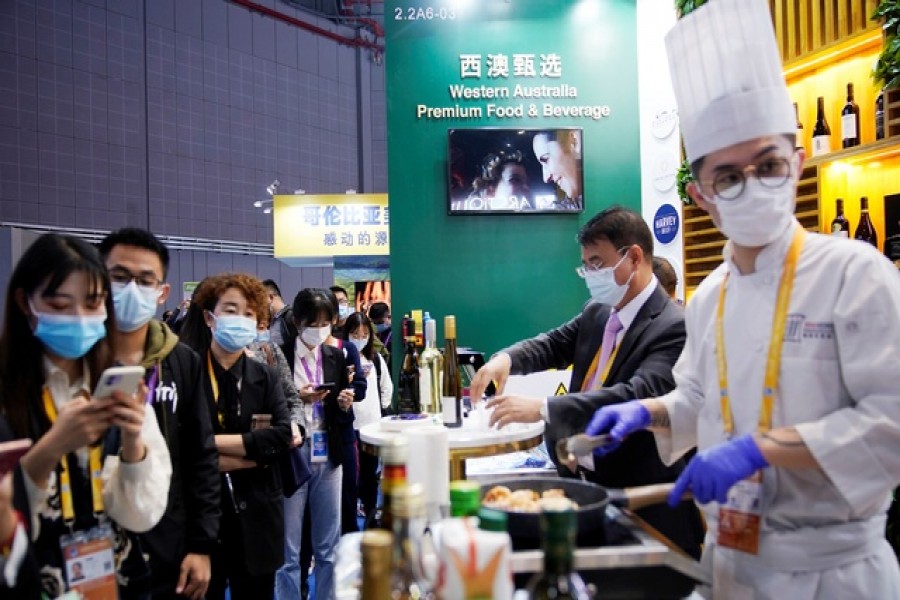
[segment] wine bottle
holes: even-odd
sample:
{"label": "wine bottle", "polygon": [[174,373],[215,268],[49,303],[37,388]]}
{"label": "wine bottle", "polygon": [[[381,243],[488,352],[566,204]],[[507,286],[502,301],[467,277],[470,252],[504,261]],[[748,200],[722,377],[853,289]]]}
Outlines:
{"label": "wine bottle", "polygon": [[416,339],[414,335],[407,335],[405,339],[406,345],[401,365],[398,384],[398,413],[403,414],[417,414],[421,413],[420,390],[420,377],[418,355],[416,348]]}
{"label": "wine bottle", "polygon": [[884,90],[882,89],[878,94],[875,105],[875,122],[876,140],[880,140],[884,138]]}
{"label": "wine bottle", "polygon": [[812,136],[813,148],[812,153],[814,158],[828,153],[831,151],[831,140],[830,142],[831,131],[825,117],[824,101],[824,97],[817,97],[817,116]]}
{"label": "wine bottle", "polygon": [[441,398],[441,410],[443,417],[443,422],[446,427],[456,428],[462,425],[461,386],[456,339],[456,320],[454,315],[447,315],[444,321],[445,344],[444,353],[443,386]]}
{"label": "wine bottle", "polygon": [[543,572],[535,575],[528,585],[528,599],[565,599],[588,600],[590,596],[586,585],[578,573],[573,570],[573,559],[577,524],[576,514],[572,507],[571,502],[566,499],[558,499],[563,502],[549,502],[545,504],[540,519],[544,564]]}
{"label": "wine bottle", "polygon": [[391,532],[376,529],[364,531],[361,542],[362,570],[361,600],[383,600],[391,596],[391,569],[393,546],[393,536]]}
{"label": "wine bottle", "polygon": [[795,148],[800,149],[804,148],[804,127],[799,117],[798,103],[793,103],[795,111],[796,120],[797,120],[796,126],[795,139]]}
{"label": "wine bottle", "polygon": [[843,198],[836,198],[836,216],[831,223],[831,233],[833,236],[849,238],[850,224],[844,214]]}
{"label": "wine bottle", "polygon": [[436,321],[429,317],[424,320],[425,334],[425,348],[422,352],[419,359],[420,369],[420,396],[422,411],[431,414],[438,412],[438,404],[442,394],[442,380],[443,358],[436,346]]}
{"label": "wine bottle", "polygon": [[381,449],[381,458],[383,462],[383,467],[381,484],[383,500],[383,507],[379,524],[381,528],[392,531],[393,523],[393,507],[392,503],[393,493],[407,485],[407,470],[406,466],[408,451],[408,443],[406,438],[398,435]]}
{"label": "wine bottle", "polygon": [[861,213],[860,220],[853,238],[869,243],[878,249],[877,235],[869,215],[868,208],[868,198],[864,196],[860,199],[861,205]]}
{"label": "wine bottle", "polygon": [[852,83],[847,83],[847,101],[842,110],[841,115],[842,143],[843,148],[858,146],[860,142],[859,109],[858,105],[854,102],[854,91]]}
{"label": "wine bottle", "polygon": [[424,495],[421,484],[412,484],[392,490],[394,515],[393,520],[393,544],[391,574],[391,595],[384,598],[398,600],[409,600],[427,597],[428,587],[420,567],[422,563],[421,549],[422,533],[425,529],[425,516]]}

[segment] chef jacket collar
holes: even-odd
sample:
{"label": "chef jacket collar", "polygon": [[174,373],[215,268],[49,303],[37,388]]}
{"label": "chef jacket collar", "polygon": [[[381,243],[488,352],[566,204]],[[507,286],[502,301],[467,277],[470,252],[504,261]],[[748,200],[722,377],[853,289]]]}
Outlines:
{"label": "chef jacket collar", "polygon": [[763,248],[756,258],[754,274],[742,275],[733,259],[733,242],[728,239],[723,251],[724,260],[732,277],[745,277],[754,275],[758,273],[777,272],[781,270],[796,227],[802,227],[796,219],[792,219],[781,235],[774,241]]}

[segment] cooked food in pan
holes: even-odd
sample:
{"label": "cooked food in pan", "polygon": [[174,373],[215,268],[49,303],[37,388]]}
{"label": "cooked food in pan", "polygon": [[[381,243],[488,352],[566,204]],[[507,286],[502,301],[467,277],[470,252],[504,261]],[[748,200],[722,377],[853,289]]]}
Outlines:
{"label": "cooked food in pan", "polygon": [[[566,498],[565,491],[559,488],[548,489],[541,494],[534,490],[528,489],[522,489],[511,491],[507,486],[495,486],[488,490],[482,501],[484,506],[514,512],[540,512],[546,503],[555,499]],[[572,501],[573,508],[577,509],[577,505]]]}

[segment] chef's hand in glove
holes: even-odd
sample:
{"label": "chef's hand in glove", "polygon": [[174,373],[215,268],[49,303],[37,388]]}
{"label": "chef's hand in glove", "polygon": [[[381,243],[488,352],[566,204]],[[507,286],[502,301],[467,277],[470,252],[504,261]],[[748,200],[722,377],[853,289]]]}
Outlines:
{"label": "chef's hand in glove", "polygon": [[624,403],[605,406],[596,411],[586,430],[587,435],[596,435],[608,433],[616,442],[596,448],[593,453],[597,456],[603,456],[618,448],[622,440],[629,434],[647,428],[650,423],[650,415],[648,410],[638,399]]}
{"label": "chef's hand in glove", "polygon": [[736,483],[750,476],[757,471],[770,465],[763,455],[750,433],[709,448],[696,455],[681,474],[668,498],[668,504],[673,507],[677,505],[686,491],[691,490],[698,503],[705,504],[714,500],[723,504],[727,499],[728,490]]}

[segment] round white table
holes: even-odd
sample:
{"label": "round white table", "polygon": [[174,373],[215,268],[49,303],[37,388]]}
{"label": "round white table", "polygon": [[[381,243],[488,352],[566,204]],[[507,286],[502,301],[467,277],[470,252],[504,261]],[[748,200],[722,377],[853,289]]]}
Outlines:
{"label": "round white table", "polygon": [[[447,428],[448,434],[450,462],[450,480],[466,479],[465,461],[469,458],[483,457],[515,452],[532,448],[540,444],[543,438],[544,422],[540,421],[536,423],[522,423],[509,425],[499,430],[469,427],[465,423],[461,428]],[[386,444],[401,432],[383,430],[380,422],[363,426],[359,431],[362,450],[378,456],[380,447]]]}

